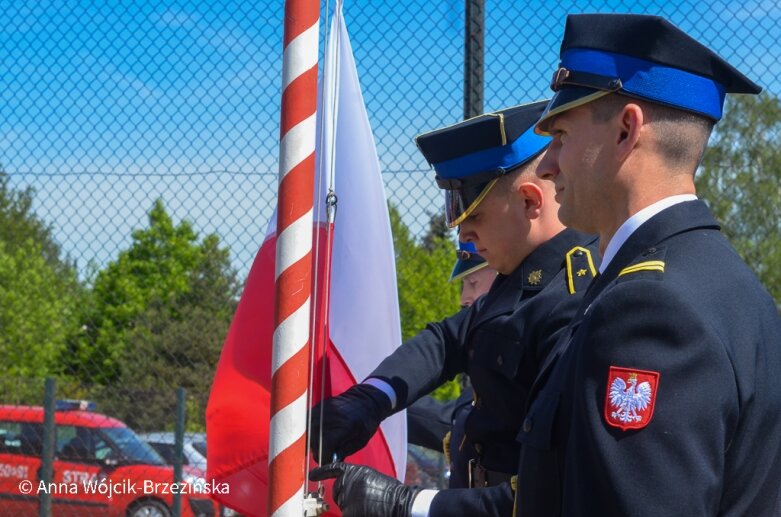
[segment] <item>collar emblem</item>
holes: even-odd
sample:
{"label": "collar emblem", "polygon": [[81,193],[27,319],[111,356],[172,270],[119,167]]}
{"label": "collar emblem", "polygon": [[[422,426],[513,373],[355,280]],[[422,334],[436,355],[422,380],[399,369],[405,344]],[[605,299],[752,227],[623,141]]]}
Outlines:
{"label": "collar emblem", "polygon": [[542,280],[543,272],[540,268],[531,272],[528,276],[527,280],[529,284],[535,286],[540,284]]}

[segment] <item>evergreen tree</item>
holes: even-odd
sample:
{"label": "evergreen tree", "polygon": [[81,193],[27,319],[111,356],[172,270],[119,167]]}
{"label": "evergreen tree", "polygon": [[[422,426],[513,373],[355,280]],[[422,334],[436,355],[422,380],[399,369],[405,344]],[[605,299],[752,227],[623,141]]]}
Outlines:
{"label": "evergreen tree", "polygon": [[[77,343],[72,367],[86,383],[109,384],[121,380],[139,382],[138,375],[156,370],[144,366],[146,361],[165,356],[167,365],[183,374],[189,362],[206,360],[219,353],[226,330],[218,326],[193,341],[189,354],[184,353],[183,346],[173,329],[180,330],[198,328],[202,321],[229,320],[238,290],[235,274],[230,265],[227,250],[219,248],[218,238],[212,234],[200,241],[190,222],[184,221],[176,226],[159,199],[149,212],[149,228],[133,231],[131,247],[120,253],[118,259],[96,274],[88,316],[85,320],[85,336]],[[203,382],[208,385],[212,377],[208,374]],[[174,381],[168,388],[181,385]]]}
{"label": "evergreen tree", "polygon": [[108,405],[107,409],[135,429],[146,431],[165,429],[172,430],[175,407],[175,387],[184,387],[187,393],[188,430],[203,431],[203,418],[215,369],[236,305],[238,284],[230,265],[227,250],[219,248],[216,236],[207,236],[202,243],[203,256],[190,278],[190,289],[168,300],[155,298],[135,320],[133,327],[127,334],[127,343],[118,379],[102,398]]}

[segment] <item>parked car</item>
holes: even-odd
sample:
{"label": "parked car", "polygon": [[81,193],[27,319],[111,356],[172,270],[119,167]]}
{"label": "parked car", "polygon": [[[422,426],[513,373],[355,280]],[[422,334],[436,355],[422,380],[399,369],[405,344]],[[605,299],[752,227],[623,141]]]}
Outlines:
{"label": "parked car", "polygon": [[51,496],[53,516],[170,517],[174,491],[184,492],[181,497],[182,515],[192,517],[215,517],[219,506],[205,493],[209,488],[195,470],[186,469],[183,484],[173,484],[173,470],[153,448],[143,441],[121,421],[93,411],[94,406],[81,401],[59,401],[54,415],[55,429],[55,451],[52,483],[47,487],[40,481],[44,412],[42,407],[0,405],[0,498],[4,513],[21,517],[38,516],[40,491],[45,489]]}
{"label": "parked car", "polygon": [[[203,433],[185,433],[183,443],[183,468],[188,468],[197,469],[201,476],[205,478],[206,472],[207,459],[206,452],[206,435]],[[175,453],[175,434],[172,432],[152,432],[150,433],[143,433],[138,436],[152,446],[169,465],[174,465]],[[220,506],[220,513],[221,517],[241,517],[239,513],[227,507]]]}
{"label": "parked car", "polygon": [[[206,438],[204,433],[185,433],[183,444],[183,464],[200,470],[205,476],[206,468]],[[140,433],[139,437],[154,448],[167,464],[173,465],[175,454],[174,448],[175,444],[175,436],[173,432],[153,432],[151,433]]]}

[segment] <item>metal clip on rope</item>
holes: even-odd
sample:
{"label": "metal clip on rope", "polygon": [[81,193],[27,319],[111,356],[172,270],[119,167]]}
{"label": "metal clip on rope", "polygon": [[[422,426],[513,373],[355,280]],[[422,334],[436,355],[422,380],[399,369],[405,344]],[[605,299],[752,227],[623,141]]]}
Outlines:
{"label": "metal clip on rope", "polygon": [[327,219],[329,223],[333,223],[335,219],[336,210],[338,202],[337,196],[331,188],[328,193],[326,197],[326,211]]}
{"label": "metal clip on rope", "polygon": [[324,514],[329,508],[324,499],[324,487],[321,483],[316,492],[308,492],[305,497],[303,502],[304,510],[304,517],[315,517]]}

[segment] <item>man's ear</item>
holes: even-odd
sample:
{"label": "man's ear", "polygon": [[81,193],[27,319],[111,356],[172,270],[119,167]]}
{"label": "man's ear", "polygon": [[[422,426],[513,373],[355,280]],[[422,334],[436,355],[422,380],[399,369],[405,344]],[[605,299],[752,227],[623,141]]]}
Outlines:
{"label": "man's ear", "polygon": [[544,202],[544,197],[542,189],[540,186],[532,182],[523,182],[518,186],[516,191],[524,205],[525,212],[528,219],[534,219],[540,216]]}
{"label": "man's ear", "polygon": [[629,103],[624,106],[617,120],[616,152],[618,159],[621,161],[625,160],[637,145],[644,122],[644,112],[640,105],[633,103]]}

